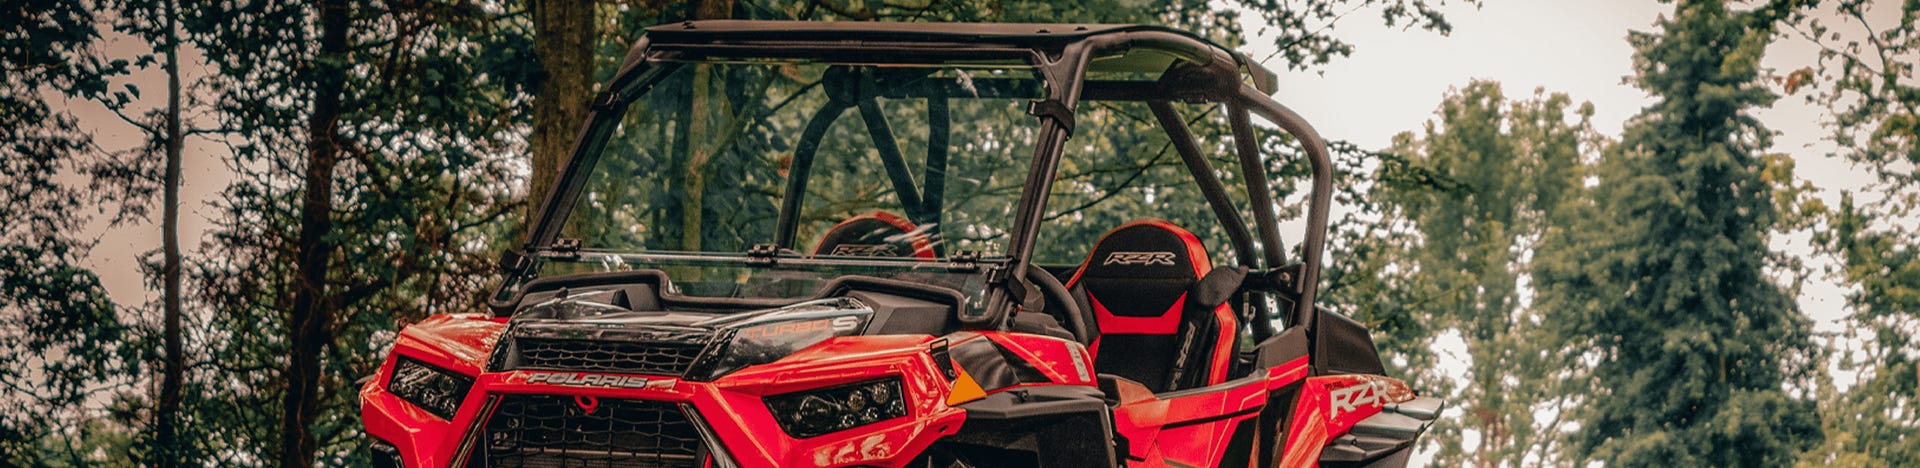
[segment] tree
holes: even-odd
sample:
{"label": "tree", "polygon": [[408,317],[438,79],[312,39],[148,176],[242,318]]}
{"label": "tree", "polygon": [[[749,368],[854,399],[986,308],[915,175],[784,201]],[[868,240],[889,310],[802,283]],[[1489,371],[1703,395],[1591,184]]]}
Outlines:
{"label": "tree", "polygon": [[312,100],[306,120],[304,175],[304,191],[299,208],[299,234],[295,242],[297,279],[293,282],[292,305],[288,317],[290,349],[284,374],[288,382],[282,405],[280,467],[312,466],[318,445],[310,428],[319,414],[322,352],[334,340],[333,323],[336,312],[332,304],[323,304],[336,241],[328,238],[332,233],[334,172],[342,151],[337,128],[346,78],[346,63],[350,24],[349,5],[345,0],[322,0],[314,6],[319,32],[319,51],[312,63]]}
{"label": "tree", "polygon": [[[182,125],[181,77],[179,56],[180,46],[178,25],[179,9],[175,0],[156,2],[133,0],[119,4],[121,20],[115,29],[135,34],[153,45],[153,52],[162,56],[167,88],[166,102],[159,111],[160,126],[144,125],[142,119],[126,116],[124,107],[116,106],[112,110],[147,134],[163,154],[161,243],[162,259],[158,274],[161,288],[161,366],[163,370],[153,409],[152,452],[147,463],[168,467],[180,465],[187,458],[181,449],[186,446],[181,438],[181,403],[186,361],[183,335],[182,260],[179,237],[180,190],[184,140],[187,134]],[[150,62],[150,56],[142,55],[142,63]]]}
{"label": "tree", "polygon": [[1767,236],[1777,219],[1770,189],[1761,179],[1762,157],[1769,133],[1743,110],[1771,102],[1775,95],[1757,84],[1759,60],[1780,11],[1770,8],[1734,13],[1715,1],[1681,1],[1673,18],[1659,21],[1660,31],[1632,33],[1637,73],[1632,82],[1660,99],[1627,124],[1621,142],[1605,151],[1594,186],[1572,201],[1566,216],[1549,229],[1535,263],[1537,302],[1555,336],[1584,351],[1575,358],[1589,365],[1591,394],[1573,415],[1581,425],[1570,446],[1572,457],[1626,466],[1649,465],[1753,466],[1786,464],[1821,436],[1812,402],[1787,394],[1790,388],[1805,389],[1813,360],[1808,325],[1789,297],[1767,274]]}
{"label": "tree", "polygon": [[[1443,428],[1440,464],[1459,465],[1471,461],[1480,466],[1523,465],[1555,460],[1552,448],[1563,428],[1557,416],[1535,421],[1535,414],[1559,415],[1566,407],[1569,374],[1556,342],[1541,335],[1539,314],[1521,300],[1530,255],[1565,197],[1573,193],[1586,171],[1583,162],[1599,138],[1585,123],[1593,115],[1590,104],[1571,109],[1569,96],[1540,92],[1526,101],[1508,101],[1497,82],[1476,81],[1449,94],[1421,136],[1401,133],[1389,153],[1455,185],[1388,183],[1372,190],[1374,201],[1390,205],[1395,216],[1408,224],[1411,241],[1390,243],[1398,260],[1398,295],[1414,299],[1406,313],[1419,314],[1429,327],[1458,329],[1472,357],[1467,384],[1450,404],[1465,408],[1463,419]],[[1461,430],[1472,430],[1480,441],[1465,454],[1457,448]]]}
{"label": "tree", "polygon": [[110,91],[108,78],[124,72],[129,63],[102,59],[97,47],[100,37],[96,19],[85,2],[0,1],[0,10],[9,20],[0,30],[0,218],[9,221],[0,227],[0,389],[0,459],[0,465],[88,464],[94,454],[80,452],[78,440],[93,436],[96,428],[79,422],[87,417],[87,399],[119,382],[132,351],[121,345],[128,332],[95,275],[81,265],[92,240],[76,235],[92,218],[85,209],[136,196],[90,191],[65,176],[79,173],[81,180],[112,170],[88,151],[93,143],[70,114],[49,104],[64,99],[95,99],[124,103],[128,91]]}
{"label": "tree", "polygon": [[1816,244],[1840,261],[1838,276],[1857,290],[1849,296],[1851,329],[1838,339],[1841,366],[1861,376],[1851,390],[1823,389],[1822,400],[1830,441],[1801,461],[1802,465],[1899,466],[1920,463],[1920,431],[1907,422],[1920,418],[1915,381],[1920,377],[1920,344],[1912,340],[1914,326],[1920,323],[1920,234],[1914,217],[1920,216],[1920,181],[1913,169],[1920,161],[1920,87],[1912,82],[1915,64],[1920,62],[1920,2],[1812,1],[1788,20],[1788,37],[1819,47],[1819,62],[1776,79],[1784,90],[1827,108],[1824,124],[1839,154],[1874,176],[1864,189],[1843,195],[1841,206],[1830,210],[1817,200],[1805,200],[1805,212],[1817,219]]}
{"label": "tree", "polygon": [[215,69],[209,81],[220,126],[231,131],[229,164],[238,174],[220,202],[217,227],[190,275],[208,312],[201,320],[207,353],[196,356],[185,402],[207,460],[225,464],[342,465],[364,459],[366,442],[355,417],[357,380],[373,372],[383,355],[381,335],[430,314],[477,309],[494,246],[501,245],[514,207],[510,188],[519,184],[505,155],[524,120],[508,111],[528,98],[521,90],[530,72],[522,55],[531,41],[507,20],[522,14],[464,2],[353,2],[329,1],[237,3],[194,1],[181,4],[184,35]]}
{"label": "tree", "polygon": [[529,0],[534,26],[534,52],[540,67],[534,87],[533,124],[530,147],[532,174],[527,195],[528,223],[536,215],[561,165],[569,155],[574,141],[585,118],[597,75],[594,68],[595,40],[599,38],[596,16],[596,2],[589,0]]}

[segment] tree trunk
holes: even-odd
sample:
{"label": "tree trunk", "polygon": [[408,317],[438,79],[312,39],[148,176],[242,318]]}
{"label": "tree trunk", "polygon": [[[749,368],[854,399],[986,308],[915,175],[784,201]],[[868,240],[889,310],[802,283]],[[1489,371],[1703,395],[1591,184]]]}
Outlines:
{"label": "tree trunk", "polygon": [[316,417],[320,398],[320,359],[325,347],[332,341],[331,324],[335,313],[326,295],[326,279],[333,247],[325,237],[331,229],[330,213],[333,208],[331,184],[340,146],[336,140],[335,123],[340,112],[345,70],[339,65],[345,62],[350,7],[346,0],[321,0],[319,4],[320,52],[313,64],[317,69],[312,108],[307,127],[308,146],[297,253],[298,278],[288,323],[290,328],[290,346],[286,372],[287,389],[284,396],[281,430],[282,448],[279,467],[312,467],[317,443],[310,426]]}
{"label": "tree trunk", "polygon": [[[717,94],[716,84],[712,80],[712,70],[710,66],[702,64],[693,69],[688,132],[691,136],[690,152],[685,169],[682,220],[683,236],[681,250],[698,251],[702,249],[704,233],[704,191],[706,187],[707,166],[720,143],[712,140],[716,132],[709,124],[714,112],[725,106],[724,96],[717,106],[712,97]],[[696,19],[731,19],[734,0],[700,0],[696,10]]]}
{"label": "tree trunk", "polygon": [[166,467],[178,466],[182,453],[177,429],[184,364],[181,330],[181,262],[178,234],[183,137],[180,120],[180,85],[178,55],[177,6],[175,0],[166,0],[163,15],[166,19],[165,57],[168,80],[168,100],[165,115],[165,150],[166,164],[163,185],[163,263],[162,267],[163,309],[164,372],[156,405],[156,437],[158,448],[157,466]]}
{"label": "tree trunk", "polygon": [[545,201],[560,167],[569,156],[575,139],[584,121],[592,94],[594,68],[592,58],[596,31],[594,2],[589,0],[533,0],[531,8],[535,26],[535,53],[541,65],[543,78],[537,86],[534,102],[534,125],[532,137],[532,175],[527,198],[529,227]]}

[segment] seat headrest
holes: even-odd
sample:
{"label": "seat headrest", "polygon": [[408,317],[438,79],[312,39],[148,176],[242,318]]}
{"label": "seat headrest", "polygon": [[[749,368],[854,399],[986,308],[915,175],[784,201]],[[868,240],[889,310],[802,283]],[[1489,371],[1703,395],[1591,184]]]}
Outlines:
{"label": "seat headrest", "polygon": [[849,218],[833,226],[826,232],[813,250],[812,255],[933,258],[933,253],[923,232],[917,231],[910,221],[883,211],[873,211]]}
{"label": "seat headrest", "polygon": [[1083,278],[1187,279],[1194,280],[1204,277],[1211,268],[1211,261],[1197,236],[1178,226],[1164,220],[1148,219],[1129,223],[1109,231],[1096,244],[1071,283]]}

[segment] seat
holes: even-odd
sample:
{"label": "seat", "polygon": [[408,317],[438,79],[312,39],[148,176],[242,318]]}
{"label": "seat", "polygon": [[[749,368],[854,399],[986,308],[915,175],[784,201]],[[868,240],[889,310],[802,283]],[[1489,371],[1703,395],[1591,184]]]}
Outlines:
{"label": "seat", "polygon": [[876,210],[851,217],[829,228],[812,251],[812,255],[887,257],[910,257],[934,259],[934,253],[924,232],[917,230],[911,221],[884,211]]}
{"label": "seat", "polygon": [[1214,268],[1200,240],[1187,230],[1163,220],[1150,219],[1132,222],[1111,230],[1100,239],[1066,286],[1093,321],[1095,332],[1089,346],[1098,372],[1131,379],[1158,393],[1224,382],[1230,372],[1238,324],[1228,301],[1206,306],[1191,298],[1202,279]]}

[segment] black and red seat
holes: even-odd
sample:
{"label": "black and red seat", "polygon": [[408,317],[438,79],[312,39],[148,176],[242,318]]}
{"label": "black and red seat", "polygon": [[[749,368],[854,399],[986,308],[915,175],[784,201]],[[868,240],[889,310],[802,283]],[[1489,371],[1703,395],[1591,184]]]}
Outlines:
{"label": "black and red seat", "polygon": [[814,255],[885,257],[911,257],[927,259],[936,258],[924,231],[917,230],[911,221],[884,211],[876,210],[848,218],[828,229],[813,250]]}
{"label": "black and red seat", "polygon": [[1098,372],[1133,380],[1156,392],[1193,388],[1220,383],[1227,379],[1234,357],[1238,323],[1229,303],[1201,304],[1194,291],[1214,268],[1200,240],[1189,231],[1163,220],[1140,220],[1115,228],[1102,237],[1066,286],[1092,318],[1095,330],[1089,346]]}

